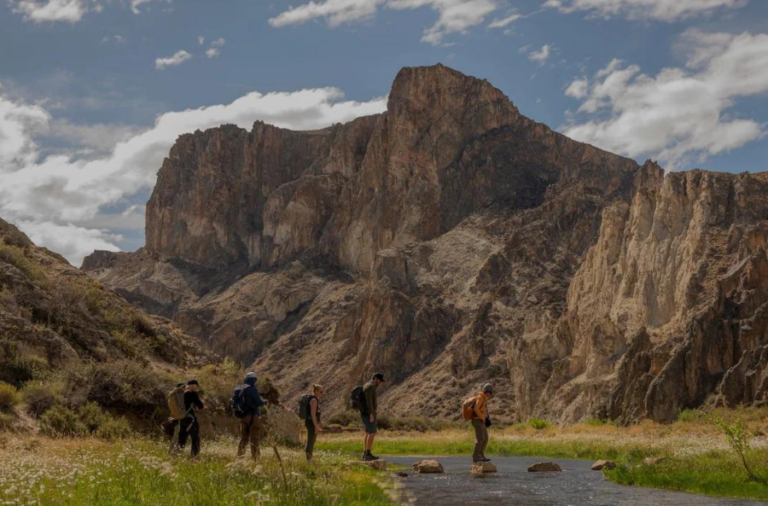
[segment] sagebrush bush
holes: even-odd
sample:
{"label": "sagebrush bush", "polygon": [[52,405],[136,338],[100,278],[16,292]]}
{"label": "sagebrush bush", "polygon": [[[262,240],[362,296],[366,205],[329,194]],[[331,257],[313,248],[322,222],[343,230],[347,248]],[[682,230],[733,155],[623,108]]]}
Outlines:
{"label": "sagebrush bush", "polygon": [[5,412],[10,412],[20,402],[20,396],[16,388],[12,385],[0,382],[0,411]]}
{"label": "sagebrush bush", "polygon": [[700,420],[704,415],[703,411],[699,409],[683,409],[679,414],[676,421],[687,423],[694,422]]}
{"label": "sagebrush bush", "polygon": [[11,428],[15,422],[17,418],[12,415],[0,412],[0,430],[6,430]]}
{"label": "sagebrush bush", "polygon": [[75,412],[63,406],[59,406],[54,409],[50,409],[43,414],[40,419],[40,433],[52,437],[72,437],[85,435],[88,432],[86,427]]}
{"label": "sagebrush bush", "polygon": [[130,436],[132,432],[129,422],[123,417],[114,418],[109,416],[107,416],[95,432],[97,436],[108,441],[112,441],[126,438]]}
{"label": "sagebrush bush", "polygon": [[544,430],[550,428],[550,424],[545,420],[537,418],[531,418],[527,421],[529,426],[536,430]]}
{"label": "sagebrush bush", "polygon": [[96,433],[110,418],[102,409],[99,405],[93,402],[89,402],[82,406],[78,410],[78,417],[89,433]]}
{"label": "sagebrush bush", "polygon": [[45,383],[38,381],[28,382],[22,389],[21,395],[27,407],[27,412],[32,416],[38,418],[44,414],[48,410],[58,403],[58,394],[53,384],[49,383]]}
{"label": "sagebrush bush", "polygon": [[79,405],[84,401],[93,401],[104,407],[153,409],[157,405],[165,403],[167,384],[166,378],[142,364],[126,360],[122,360],[109,363],[83,363],[66,371],[63,379],[65,386],[64,390],[71,401],[67,404]]}
{"label": "sagebrush bush", "polygon": [[353,427],[362,426],[360,411],[354,410],[345,410],[334,414],[327,419],[327,423],[331,425],[337,425],[343,427]]}
{"label": "sagebrush bush", "polygon": [[0,260],[10,264],[16,267],[30,278],[39,284],[46,284],[47,278],[38,263],[27,257],[25,248],[7,244],[0,238]]}

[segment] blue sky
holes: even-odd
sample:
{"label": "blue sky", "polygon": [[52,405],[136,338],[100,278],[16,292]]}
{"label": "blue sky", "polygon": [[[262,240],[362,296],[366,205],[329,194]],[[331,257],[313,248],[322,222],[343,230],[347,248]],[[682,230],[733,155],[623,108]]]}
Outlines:
{"label": "blue sky", "polygon": [[143,245],[143,209],[162,159],[178,134],[227,122],[247,127],[258,119],[293,128],[315,128],[381,110],[395,73],[402,67],[440,63],[488,80],[506,93],[524,114],[574,137],[637,159],[656,158],[670,170],[701,168],[733,172],[766,170],[768,111],[768,0],[314,0],[271,1],[251,0],[0,0],[0,191],[0,216],[21,226],[35,241],[62,253],[76,265],[92,249],[133,250]]}

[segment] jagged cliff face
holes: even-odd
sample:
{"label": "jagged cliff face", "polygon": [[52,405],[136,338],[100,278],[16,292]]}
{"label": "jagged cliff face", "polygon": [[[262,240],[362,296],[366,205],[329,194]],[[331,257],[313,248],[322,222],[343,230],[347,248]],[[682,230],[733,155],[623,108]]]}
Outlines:
{"label": "jagged cliff face", "polygon": [[458,401],[484,380],[495,380],[502,395],[494,414],[511,419],[538,415],[566,423],[597,416],[630,421],[646,415],[665,420],[717,393],[730,403],[763,400],[766,345],[762,307],[768,296],[768,260],[765,253],[766,177],[695,172],[667,175],[652,162],[640,167],[633,161],[575,142],[527,118],[495,87],[442,66],[401,70],[394,82],[386,113],[315,132],[293,132],[257,123],[251,132],[230,126],[181,136],[162,167],[147,212],[147,248],[131,254],[95,253],[82,267],[141,307],[169,317],[217,350],[272,374],[290,399],[312,382],[324,383],[332,409],[340,408],[349,388],[376,368],[390,377],[382,400],[392,413],[458,417]]}

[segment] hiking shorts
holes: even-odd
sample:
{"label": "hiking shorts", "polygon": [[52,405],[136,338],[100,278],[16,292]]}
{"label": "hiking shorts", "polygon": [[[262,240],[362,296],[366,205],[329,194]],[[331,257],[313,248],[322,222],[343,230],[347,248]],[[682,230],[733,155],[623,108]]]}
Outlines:
{"label": "hiking shorts", "polygon": [[370,415],[361,415],[362,420],[365,432],[369,434],[373,434],[377,433],[377,421],[375,417],[374,422],[370,422]]}

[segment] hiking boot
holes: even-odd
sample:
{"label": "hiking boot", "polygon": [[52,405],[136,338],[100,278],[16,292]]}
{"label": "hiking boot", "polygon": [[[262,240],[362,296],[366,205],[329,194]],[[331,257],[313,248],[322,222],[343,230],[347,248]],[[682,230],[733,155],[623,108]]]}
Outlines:
{"label": "hiking boot", "polygon": [[380,460],[380,458],[379,457],[369,453],[369,458],[370,456],[371,460]]}
{"label": "hiking boot", "polygon": [[490,462],[491,460],[491,459],[484,457],[479,460],[482,462]]}
{"label": "hiking boot", "polygon": [[372,461],[377,460],[373,455],[369,454],[364,454],[362,461]]}

